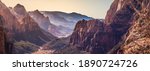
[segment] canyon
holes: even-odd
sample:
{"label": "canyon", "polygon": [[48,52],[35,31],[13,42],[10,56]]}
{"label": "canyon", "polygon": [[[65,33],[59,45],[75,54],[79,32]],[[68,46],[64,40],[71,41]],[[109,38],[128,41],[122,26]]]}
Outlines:
{"label": "canyon", "polygon": [[[38,11],[40,10],[31,11],[27,12],[23,5],[17,4],[14,8],[10,7],[9,8],[5,6],[1,1],[0,4],[0,37],[0,53],[18,53],[24,54],[22,53],[47,54],[149,54],[150,52],[150,1],[148,0],[114,0],[110,8],[107,12],[105,19],[96,19],[78,13],[72,12],[74,13],[67,13],[55,11]],[[4,48],[8,47],[8,49]]]}

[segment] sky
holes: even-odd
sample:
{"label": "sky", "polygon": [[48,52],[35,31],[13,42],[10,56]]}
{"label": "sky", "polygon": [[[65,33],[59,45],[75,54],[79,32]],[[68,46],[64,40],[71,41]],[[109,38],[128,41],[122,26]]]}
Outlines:
{"label": "sky", "polygon": [[9,7],[13,7],[17,4],[19,4],[24,5],[27,11],[33,11],[37,9],[41,11],[60,11],[70,13],[75,12],[80,13],[84,15],[85,15],[95,18],[100,19],[104,19],[108,9],[109,9],[111,4],[114,1],[112,0],[1,0],[5,5]]}

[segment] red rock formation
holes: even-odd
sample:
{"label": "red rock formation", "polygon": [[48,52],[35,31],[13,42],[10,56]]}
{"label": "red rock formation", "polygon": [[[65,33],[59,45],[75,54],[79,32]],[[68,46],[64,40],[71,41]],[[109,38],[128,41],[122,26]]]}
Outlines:
{"label": "red rock formation", "polygon": [[19,27],[19,31],[17,31],[15,35],[15,39],[20,41],[21,40],[28,41],[35,44],[40,45],[41,45],[56,38],[57,37],[55,37],[47,32],[46,32],[40,28],[38,24],[34,21],[26,11],[24,7],[25,6],[23,6],[19,4],[15,6],[13,10],[10,11],[16,16],[18,21],[19,21],[20,25],[21,26],[17,26]]}
{"label": "red rock formation", "polygon": [[[112,19],[111,26],[115,35],[115,36],[119,37],[117,39],[121,41],[109,52],[112,53],[149,53],[149,39],[150,37],[148,37],[149,35],[149,30],[148,32],[149,24],[149,17],[148,13],[150,9],[149,10],[150,5],[149,0],[124,0],[124,3],[122,8],[116,13]],[[122,36],[122,40],[121,38]],[[145,17],[147,18],[144,18]],[[106,20],[107,22],[107,19]]]}
{"label": "red rock formation", "polygon": [[[19,28],[18,32],[23,32],[32,31],[39,30],[40,29],[38,25],[29,15],[26,11],[24,7],[25,6],[23,6],[19,4],[17,4],[11,11],[11,12],[17,19],[19,23],[19,25],[15,27],[18,27]],[[34,28],[33,29],[33,27],[34,27]]]}
{"label": "red rock formation", "polygon": [[0,17],[0,54],[5,53],[5,42],[4,35],[3,22],[1,16]]}
{"label": "red rock formation", "polygon": [[109,28],[105,26],[104,23],[99,20],[91,20],[89,21],[83,20],[81,21],[80,21],[77,23],[73,33],[71,36],[70,41],[71,44],[76,46],[77,48],[81,50],[85,50],[91,53],[105,53],[111,49],[111,47],[115,45],[113,34],[109,31],[106,31],[105,28]]}
{"label": "red rock formation", "polygon": [[124,39],[124,43],[121,45],[120,50],[118,50],[119,53],[130,54],[141,54],[150,53],[150,8],[149,10],[150,5],[150,1],[148,0],[145,0],[141,1],[141,7],[143,8],[135,13],[136,15],[135,14],[134,19],[132,23],[133,23],[132,27],[130,28],[127,35],[124,35],[127,37]]}
{"label": "red rock formation", "polygon": [[29,15],[38,23],[40,27],[46,31],[47,31],[50,25],[52,25],[50,22],[48,17],[46,17],[41,13],[37,10],[36,10],[32,12],[29,12]]}
{"label": "red rock formation", "polygon": [[[107,12],[107,14],[105,18],[105,22],[106,24],[110,24],[113,20],[112,19],[116,13],[117,11],[118,3],[119,5],[119,0],[115,0],[110,7],[110,8]],[[113,12],[113,13],[112,14],[112,12]]]}
{"label": "red rock formation", "polygon": [[[15,42],[13,40],[17,41],[21,41],[22,40],[26,41],[39,45],[41,45],[56,38],[56,37],[49,33],[41,29],[38,25],[29,15],[26,11],[24,7],[23,6],[19,4],[14,8],[10,8],[10,9],[7,7],[0,1],[0,14],[3,18],[4,19],[4,23],[3,25],[5,29],[6,35],[5,33],[4,40],[5,38],[4,45],[2,45],[5,49],[4,48],[5,53],[12,53],[13,48],[13,44],[11,44]],[[3,33],[2,35],[2,40],[3,38]]]}
{"label": "red rock formation", "polygon": [[[140,6],[140,2],[135,0],[115,0],[111,6],[109,11],[108,12],[106,16],[105,23],[105,24],[102,22],[98,22],[98,20],[93,20],[87,21],[83,20],[78,22],[72,35],[71,36],[70,42],[73,46],[74,45],[81,50],[86,50],[92,53],[106,53],[118,43],[119,43],[123,40],[122,37],[126,34],[130,27],[132,27],[135,16],[137,12],[136,11],[136,10],[139,11],[142,9],[142,6]],[[147,2],[147,0],[143,0],[145,1],[146,4]]]}
{"label": "red rock formation", "polygon": [[5,20],[5,24],[4,25],[7,29],[10,33],[11,32],[17,29],[17,27],[15,26],[19,25],[19,23],[16,18],[10,11],[6,6],[7,5],[3,4],[0,0],[0,15],[3,16],[4,20]]}
{"label": "red rock formation", "polygon": [[35,44],[40,45],[44,44],[44,43],[54,39],[57,37],[55,37],[47,32],[46,32],[40,28],[36,22],[32,19],[26,11],[24,7],[25,6],[23,6],[19,4],[15,6],[15,7],[11,9],[7,8],[7,6],[5,6],[0,0],[0,15],[4,17],[5,23],[4,25],[7,31],[7,36],[8,34],[10,38],[11,37],[15,39],[16,41],[25,40],[23,41],[28,41]]}
{"label": "red rock formation", "polygon": [[29,12],[30,16],[36,21],[41,28],[50,33],[57,37],[58,37],[66,35],[67,34],[62,33],[61,30],[62,32],[62,27],[57,26],[51,23],[49,19],[49,17],[46,17],[41,13],[37,10],[36,10],[32,12]]}
{"label": "red rock formation", "polygon": [[12,53],[13,45],[13,43],[8,39],[11,38],[6,35],[6,30],[5,32],[4,28],[5,30],[4,25],[5,22],[3,17],[1,15],[0,18],[0,54],[5,53],[9,54]]}
{"label": "red rock formation", "polygon": [[118,39],[121,39],[121,35],[122,37],[127,31],[131,25],[133,23],[131,23],[133,19],[135,11],[134,10],[132,7],[132,5],[135,6],[136,9],[140,9],[139,4],[136,0],[115,0],[112,5],[106,16],[105,21],[105,23],[111,26],[114,33],[117,38],[118,36]]}

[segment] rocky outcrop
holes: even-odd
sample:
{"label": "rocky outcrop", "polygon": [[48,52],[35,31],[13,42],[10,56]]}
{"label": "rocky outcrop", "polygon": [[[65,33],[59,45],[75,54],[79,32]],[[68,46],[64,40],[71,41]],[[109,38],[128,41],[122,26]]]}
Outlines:
{"label": "rocky outcrop", "polygon": [[114,22],[125,24],[123,23],[128,23],[132,18],[132,17],[135,12],[132,7],[131,4],[134,6],[137,6],[134,8],[140,8],[139,5],[139,3],[135,0],[114,0],[114,1],[111,6],[107,13],[107,14],[105,18],[105,24],[109,24],[107,25],[114,23],[112,22],[116,23]]}
{"label": "rocky outcrop", "polygon": [[[111,24],[110,24],[112,28],[115,35],[116,36],[120,38],[116,38],[120,40],[118,43],[109,53],[149,53],[149,30],[148,32],[149,24],[149,14],[148,14],[150,9],[150,5],[149,0],[126,0],[126,1],[124,0],[124,3],[122,7],[114,16],[114,18]],[[106,20],[107,22],[107,19]]]}
{"label": "rocky outcrop", "polygon": [[[110,7],[110,8],[107,12],[107,14],[105,18],[105,22],[106,24],[110,24],[113,20],[113,18],[116,13],[121,7],[120,5],[121,5],[122,1],[121,4],[119,1],[121,1],[121,0],[115,0]],[[119,8],[119,9],[116,8],[120,7]]]}
{"label": "rocky outcrop", "polygon": [[0,18],[0,54],[5,53],[5,43],[4,34],[3,23],[1,15]]}
{"label": "rocky outcrop", "polygon": [[[38,25],[29,15],[26,11],[26,9],[24,8],[25,7],[19,4],[18,4],[12,9],[10,9],[11,13],[16,17],[18,22],[19,22],[19,25],[15,27],[18,27],[19,31],[18,29],[18,32],[22,32],[33,31],[40,30],[40,29]],[[34,28],[33,29],[33,27],[34,27]]]}
{"label": "rocky outcrop", "polygon": [[[105,23],[109,25],[110,25],[115,35],[118,39],[118,42],[121,38],[127,31],[131,26],[132,23],[130,22],[132,22],[134,17],[135,11],[133,7],[134,5],[137,10],[138,10],[140,9],[139,4],[136,0],[115,0],[112,5],[112,6],[108,12],[108,14],[106,16]],[[110,13],[111,15],[111,16],[109,15]]]}
{"label": "rocky outcrop", "polygon": [[0,15],[3,16],[3,17],[5,21],[4,27],[6,28],[7,34],[10,37],[15,39],[13,40],[19,41],[23,40],[24,41],[28,41],[35,44],[40,45],[41,45],[56,38],[56,37],[40,28],[38,24],[31,18],[24,7],[25,6],[23,6],[19,4],[18,4],[13,8],[9,8],[3,4],[1,1],[0,3]]}
{"label": "rocky outcrop", "polygon": [[3,17],[1,15],[0,17],[0,54],[5,53],[9,54],[12,53],[13,45],[13,44],[10,40],[11,38],[7,36],[7,34],[5,30],[4,25],[5,22]]}
{"label": "rocky outcrop", "polygon": [[[1,29],[1,37],[2,41],[1,39],[1,45],[0,43],[2,50],[1,48],[3,54],[4,53],[12,53],[12,51],[14,51],[19,50],[15,48],[14,45],[16,42],[23,41],[30,42],[31,44],[33,43],[37,45],[42,45],[56,38],[56,37],[40,28],[38,24],[32,19],[26,11],[26,10],[23,5],[18,4],[13,8],[9,8],[3,4],[0,0],[0,14],[3,18],[3,27]],[[18,49],[21,50],[21,49],[22,48]],[[4,33],[2,32],[5,31]],[[24,48],[23,45],[22,47]],[[3,28],[5,29],[2,29]]]}
{"label": "rocky outcrop", "polygon": [[112,32],[105,29],[107,28],[109,29],[102,21],[98,20],[93,20],[85,21],[87,20],[83,20],[81,21],[80,21],[77,23],[73,33],[71,36],[70,41],[71,45],[77,46],[76,47],[80,50],[86,50],[87,52],[94,53],[105,53],[111,49],[111,47],[115,45],[115,44],[114,40],[115,41],[112,33],[110,33]]}
{"label": "rocky outcrop", "polygon": [[63,27],[60,27],[55,25],[50,22],[49,17],[45,17],[40,11],[36,10],[35,11],[29,12],[29,14],[38,24],[42,29],[52,34],[57,37],[61,37],[66,35],[67,34],[62,32],[67,32],[63,30],[67,28]]}
{"label": "rocky outcrop", "polygon": [[[129,22],[132,18],[133,13],[132,11],[134,10],[130,10],[130,7],[124,6],[122,6],[123,2],[125,4],[122,0],[115,0],[109,10],[106,17],[105,22],[103,22],[96,20],[84,21],[86,20],[79,21],[76,25],[73,34],[71,36],[70,43],[76,47],[81,50],[85,50],[91,53],[106,53],[116,45],[120,40],[122,35],[124,35],[130,26],[130,24]],[[128,16],[125,15],[129,14],[128,15]]]}
{"label": "rocky outcrop", "polygon": [[[98,20],[94,20],[86,21],[84,20],[80,21],[77,23],[73,33],[71,36],[70,43],[76,47],[80,50],[85,50],[91,53],[107,53],[110,49],[113,51],[120,53],[129,53],[133,52],[134,53],[139,52],[139,53],[143,52],[147,53],[150,51],[145,49],[149,49],[149,37],[147,38],[149,35],[148,31],[149,25],[148,17],[143,20],[144,21],[146,21],[145,19],[147,19],[147,24],[148,25],[139,25],[142,27],[138,27],[134,25],[137,20],[135,22],[135,18],[143,18],[140,16],[137,17],[137,14],[141,13],[142,8],[143,9],[145,9],[146,8],[140,5],[146,5],[148,11],[149,9],[149,1],[147,0],[138,0],[140,1],[134,0],[115,0],[111,6],[110,9],[107,14],[104,23],[102,22],[98,22]],[[134,36],[141,36],[145,38],[137,37],[141,39],[136,40],[137,42],[138,43],[133,42],[126,44],[128,42],[132,40],[132,41],[138,38]],[[136,51],[140,49],[142,51]],[[146,14],[145,16],[146,16],[150,16]],[[123,36],[126,34],[128,36]],[[130,29],[133,28],[135,29]],[[135,32],[138,31],[140,32]],[[140,48],[143,47],[145,48]],[[138,12],[139,10],[140,12]],[[144,11],[143,13],[145,13]],[[141,19],[140,21],[142,21]],[[128,32],[129,30],[129,34]]]}
{"label": "rocky outcrop", "polygon": [[132,27],[130,28],[127,34],[125,39],[124,38],[124,43],[123,43],[118,51],[118,53],[131,54],[141,54],[150,53],[150,8],[149,10],[150,6],[150,1],[148,0],[144,0],[140,2],[141,4],[142,9],[141,10],[137,10],[136,12],[136,16],[135,14],[134,19],[132,23],[133,23]]}
{"label": "rocky outcrop", "polygon": [[[119,43],[116,45],[111,47],[113,47],[116,49],[112,49],[112,51],[117,50],[123,42],[123,34],[124,36],[132,25],[132,22],[134,18],[136,11],[133,9],[136,8],[134,9],[140,10],[141,7],[139,6],[139,2],[138,2],[135,0],[114,0],[114,1],[111,6],[107,13],[105,20],[105,24],[109,26],[110,26],[111,30],[112,28],[113,35],[115,38],[116,43]],[[133,7],[134,5],[134,8]]]}
{"label": "rocky outcrop", "polygon": [[16,18],[10,11],[7,6],[0,1],[0,15],[4,18],[5,22],[5,24],[4,25],[8,32],[11,33],[19,28],[15,27],[19,25],[19,23]]}
{"label": "rocky outcrop", "polygon": [[48,17],[46,17],[41,13],[39,12],[41,11],[36,10],[32,12],[29,12],[29,15],[38,23],[40,27],[46,31],[48,31],[49,26],[52,25],[50,22]]}
{"label": "rocky outcrop", "polygon": [[15,33],[15,35],[15,37],[14,35],[15,40],[19,41],[23,40],[24,41],[28,41],[37,45],[41,45],[56,38],[56,37],[40,28],[38,24],[34,21],[26,11],[26,9],[24,8],[25,7],[19,4],[18,4],[12,9],[10,9],[11,13],[16,17],[18,22],[19,22],[19,25],[16,26],[18,30],[13,32]]}

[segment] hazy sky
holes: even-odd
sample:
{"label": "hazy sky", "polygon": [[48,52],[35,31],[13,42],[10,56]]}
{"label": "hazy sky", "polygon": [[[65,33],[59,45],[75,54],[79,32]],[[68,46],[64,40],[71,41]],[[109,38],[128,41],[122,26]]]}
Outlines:
{"label": "hazy sky", "polygon": [[108,9],[109,9],[111,4],[113,0],[1,0],[2,2],[6,4],[6,6],[10,7],[14,7],[15,5],[19,3],[20,4],[24,5],[25,7],[28,11],[32,11],[37,9],[43,11],[61,11],[69,13],[74,12],[80,13],[91,17],[98,18],[104,18]]}

